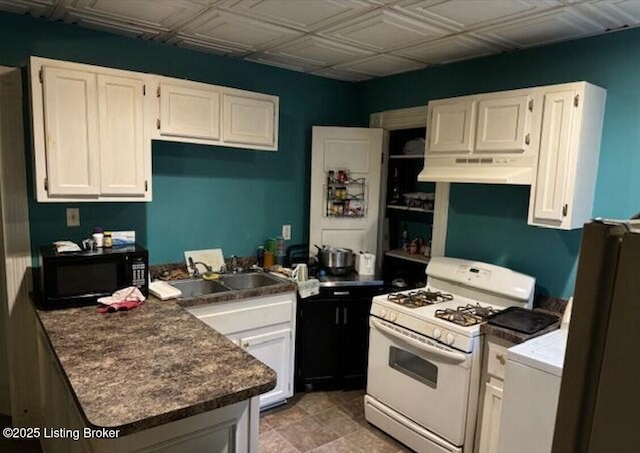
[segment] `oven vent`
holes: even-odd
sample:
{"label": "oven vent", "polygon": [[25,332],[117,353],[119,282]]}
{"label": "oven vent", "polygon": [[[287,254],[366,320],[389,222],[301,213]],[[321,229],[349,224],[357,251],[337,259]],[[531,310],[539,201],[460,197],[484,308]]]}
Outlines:
{"label": "oven vent", "polygon": [[455,161],[456,164],[492,164],[494,163],[494,159],[492,158],[456,158]]}

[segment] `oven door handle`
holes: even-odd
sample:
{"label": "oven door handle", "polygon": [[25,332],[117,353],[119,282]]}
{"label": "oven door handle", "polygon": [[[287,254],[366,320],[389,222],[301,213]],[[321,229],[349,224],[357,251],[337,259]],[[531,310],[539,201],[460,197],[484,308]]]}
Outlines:
{"label": "oven door handle", "polygon": [[420,350],[442,357],[449,359],[456,362],[464,362],[467,358],[464,354],[446,350],[438,347],[429,345],[405,336],[388,327],[379,321],[373,318],[370,318],[370,323],[372,327],[388,335],[398,339]]}

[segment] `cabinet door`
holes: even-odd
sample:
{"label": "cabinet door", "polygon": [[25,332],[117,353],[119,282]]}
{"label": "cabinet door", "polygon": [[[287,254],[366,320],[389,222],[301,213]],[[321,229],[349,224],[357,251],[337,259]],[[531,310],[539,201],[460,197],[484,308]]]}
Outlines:
{"label": "cabinet door", "polygon": [[276,139],[277,135],[277,120],[276,116],[277,110],[277,98],[271,97],[262,97],[258,95],[252,96],[249,92],[246,95],[223,93],[223,142],[228,143],[254,145],[260,145],[277,149]]}
{"label": "cabinet door", "polygon": [[430,117],[430,123],[427,129],[427,133],[429,137],[429,144],[427,153],[460,154],[467,154],[471,152],[473,148],[473,142],[475,122],[475,101],[468,99],[463,100],[449,100],[437,101],[429,103]]}
{"label": "cabinet door", "polygon": [[336,389],[339,385],[340,366],[339,357],[340,345],[339,341],[341,317],[341,307],[338,301],[330,299],[320,299],[313,297],[302,300],[300,304],[300,312],[297,337],[297,385],[299,390],[308,391],[322,389]]}
{"label": "cabinet door", "polygon": [[[312,144],[310,223],[309,242],[312,246],[310,252],[315,254],[316,250],[313,244],[349,248],[356,250],[375,252],[377,248],[378,224],[378,216],[380,200],[380,186],[383,131],[381,129],[340,127],[322,127],[314,126]],[[364,217],[327,217],[327,177],[330,170],[349,170],[352,179],[364,179]]]}
{"label": "cabinet door", "polygon": [[95,74],[83,71],[44,66],[43,71],[43,84],[47,177],[48,194],[52,196],[63,195],[98,195],[100,190],[100,151],[99,146],[96,81]]}
{"label": "cabinet door", "polygon": [[292,361],[291,350],[292,336],[292,332],[290,328],[249,336],[242,336],[239,340],[240,346],[248,352],[274,370],[277,374],[277,383],[274,389],[264,394],[260,395],[260,406],[264,407],[277,402],[282,401],[293,395],[292,382],[292,377],[290,373],[290,365]]}
{"label": "cabinet door", "polygon": [[538,220],[554,221],[560,224],[567,213],[565,206],[565,193],[567,184],[568,164],[574,112],[574,90],[568,90],[545,94],[544,101],[542,133],[536,182],[534,209],[534,223]]}
{"label": "cabinet door", "polygon": [[356,298],[344,302],[342,309],[343,314],[342,357],[342,367],[343,379],[345,388],[364,388],[366,380],[369,336],[369,316],[371,305],[371,298]]}
{"label": "cabinet door", "polygon": [[206,89],[197,84],[199,88],[160,83],[160,135],[199,139],[220,140],[220,92],[214,88]]}
{"label": "cabinet door", "polygon": [[475,145],[475,150],[480,152],[487,151],[495,152],[522,153],[527,150],[530,140],[529,126],[531,121],[531,113],[529,109],[531,96],[527,95],[509,96],[492,97],[478,101],[478,118]]}
{"label": "cabinet door", "polygon": [[106,195],[144,195],[145,191],[143,118],[143,80],[99,74],[97,78],[98,90],[98,102],[100,133],[101,194]]}
{"label": "cabinet door", "polygon": [[502,402],[503,390],[499,387],[490,383],[485,383],[484,407],[482,415],[482,425],[481,427],[479,453],[498,453],[498,443],[500,432],[500,424],[502,408]]}

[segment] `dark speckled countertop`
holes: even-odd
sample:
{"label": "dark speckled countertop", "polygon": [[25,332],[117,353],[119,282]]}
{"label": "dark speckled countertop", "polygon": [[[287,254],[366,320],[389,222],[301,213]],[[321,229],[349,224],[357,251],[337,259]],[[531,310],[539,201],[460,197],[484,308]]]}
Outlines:
{"label": "dark speckled countertop", "polygon": [[[38,317],[71,387],[88,426],[121,429],[121,436],[215,409],[247,399],[273,389],[276,384],[276,373],[265,365],[186,311],[181,305],[211,303],[219,300],[161,301],[151,296],[144,305],[128,312],[99,314],[95,306],[49,311],[38,311]],[[233,298],[243,298],[267,294],[237,291]],[[277,292],[290,291],[290,285],[283,284]]]}

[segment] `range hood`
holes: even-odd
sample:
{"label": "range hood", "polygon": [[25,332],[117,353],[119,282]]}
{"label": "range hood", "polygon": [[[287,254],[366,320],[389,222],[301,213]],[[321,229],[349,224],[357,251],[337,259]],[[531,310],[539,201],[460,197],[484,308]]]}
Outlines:
{"label": "range hood", "polygon": [[464,158],[426,157],[425,166],[418,176],[418,181],[425,182],[483,183],[488,184],[498,184],[531,185],[534,175],[533,159],[529,157],[505,158],[488,157],[484,158]]}

